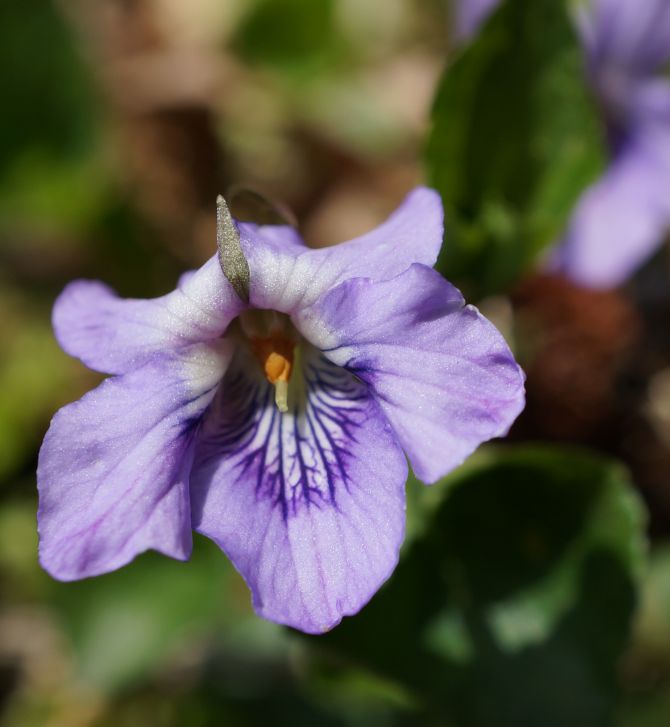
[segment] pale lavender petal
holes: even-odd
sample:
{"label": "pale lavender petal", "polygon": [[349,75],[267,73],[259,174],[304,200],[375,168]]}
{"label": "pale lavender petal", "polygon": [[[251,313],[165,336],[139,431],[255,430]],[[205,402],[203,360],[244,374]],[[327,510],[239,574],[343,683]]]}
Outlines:
{"label": "pale lavender petal", "polygon": [[480,26],[488,17],[499,4],[501,0],[454,0],[453,4],[454,24],[454,34],[457,40],[466,40],[472,37],[476,33]]}
{"label": "pale lavender petal", "polygon": [[664,82],[649,82],[637,90],[636,97],[636,125],[622,145],[604,176],[584,193],[571,220],[565,240],[556,252],[553,262],[556,267],[578,283],[594,287],[613,287],[625,281],[658,247],[670,225],[670,87]]}
{"label": "pale lavender petal", "polygon": [[190,556],[191,530],[188,483],[194,436],[199,418],[211,400],[230,356],[230,345],[221,341],[217,346],[195,346],[170,359],[162,357],[134,372],[108,379],[77,402],[64,407],[55,416],[41,448],[38,467],[40,563],[55,578],[68,581],[118,569],[149,548],[181,560]]}
{"label": "pale lavender petal", "polygon": [[398,209],[380,226],[359,238],[327,248],[310,249],[303,246],[299,237],[291,228],[267,226],[260,227],[246,223],[239,223],[243,249],[249,262],[251,275],[251,303],[256,307],[291,313],[311,304],[327,290],[352,277],[363,276],[376,280],[389,279],[402,272],[415,262],[431,265],[436,261],[443,239],[443,215],[440,197],[435,191],[425,188],[417,188],[407,196]]}
{"label": "pale lavender petal", "polygon": [[174,350],[182,346],[218,338],[244,306],[222,273],[215,256],[199,270],[181,278],[178,288],[170,294],[154,299],[121,299],[107,286],[97,281],[80,280],[69,284],[57,300],[53,312],[54,331],[61,346],[66,352],[81,359],[90,368],[106,373],[124,373],[140,366],[157,353]]}
{"label": "pale lavender petal", "polygon": [[246,580],[252,592],[255,610],[263,617],[311,633],[321,633],[335,626],[343,616],[356,613],[390,575],[396,565],[404,528],[404,486],[408,468],[391,428],[363,385],[313,352],[302,358],[306,394],[284,415],[274,406],[272,389],[262,377],[254,378],[254,367],[241,362],[235,371],[233,365],[205,419],[199,438],[192,478],[193,528],[217,542]]}
{"label": "pale lavender petal", "polygon": [[578,23],[591,70],[597,72],[608,69],[610,73],[619,67],[629,76],[640,76],[655,72],[665,62],[670,58],[670,4],[665,0],[591,0],[581,6],[578,15]]}
{"label": "pale lavender petal", "polygon": [[499,332],[473,306],[465,306],[461,294],[437,273],[423,265],[415,265],[391,281],[375,283],[362,279],[352,280],[342,284],[294,320],[302,333],[333,362],[353,372],[369,386],[392,425],[417,475],[425,482],[435,481],[457,466],[484,441],[505,434],[524,405],[523,374]]}

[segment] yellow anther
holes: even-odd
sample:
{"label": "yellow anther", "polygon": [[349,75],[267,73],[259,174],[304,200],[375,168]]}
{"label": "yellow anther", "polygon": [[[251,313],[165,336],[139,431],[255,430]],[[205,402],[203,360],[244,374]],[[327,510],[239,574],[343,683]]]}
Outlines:
{"label": "yellow anther", "polygon": [[271,383],[275,384],[279,381],[288,382],[290,377],[292,364],[284,355],[273,350],[266,359],[264,366],[264,370],[267,378]]}
{"label": "yellow anther", "polygon": [[275,386],[275,402],[278,408],[282,412],[288,411],[288,384],[292,371],[294,346],[293,342],[281,336],[275,336],[267,338],[256,338],[251,341],[253,350],[262,367],[268,381]]}

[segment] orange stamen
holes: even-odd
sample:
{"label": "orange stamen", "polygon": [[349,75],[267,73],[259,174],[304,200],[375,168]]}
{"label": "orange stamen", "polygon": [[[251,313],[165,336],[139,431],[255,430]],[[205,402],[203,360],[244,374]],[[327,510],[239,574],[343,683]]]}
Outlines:
{"label": "orange stamen", "polygon": [[275,401],[279,409],[284,412],[288,410],[287,396],[288,392],[288,384],[292,371],[294,351],[294,343],[286,338],[279,336],[252,339],[251,344],[254,352],[262,367],[268,381],[275,386]]}
{"label": "orange stamen", "polygon": [[274,384],[278,381],[288,382],[291,374],[291,362],[281,354],[274,351],[266,358],[264,369],[266,376],[270,382]]}
{"label": "orange stamen", "polygon": [[253,350],[262,367],[269,382],[274,384],[278,381],[288,382],[292,372],[294,343],[283,337],[275,336],[267,338],[256,338],[251,341]]}

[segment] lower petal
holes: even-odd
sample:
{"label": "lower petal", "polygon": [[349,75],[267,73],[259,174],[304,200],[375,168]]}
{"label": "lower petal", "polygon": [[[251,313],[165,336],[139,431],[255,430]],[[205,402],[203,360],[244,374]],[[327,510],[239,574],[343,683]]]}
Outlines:
{"label": "lower petal", "polygon": [[199,434],[191,485],[194,529],[213,539],[227,554],[252,589],[254,607],[263,617],[312,633],[323,633],[363,606],[394,570],[404,532],[404,487],[408,468],[390,427],[363,386],[350,375],[312,353],[303,364],[305,397],[284,415],[274,407],[272,386],[239,368],[227,375]]}
{"label": "lower petal", "polygon": [[40,555],[41,564],[55,579],[70,580],[96,575],[119,568],[147,549],[154,549],[178,559],[186,559],[192,550],[188,482],[193,453],[193,440],[199,418],[212,399],[228,358],[227,343],[217,348],[193,347],[178,358],[164,358],[129,374],[108,379],[80,400],[61,409],[54,418],[41,448],[38,467]]}

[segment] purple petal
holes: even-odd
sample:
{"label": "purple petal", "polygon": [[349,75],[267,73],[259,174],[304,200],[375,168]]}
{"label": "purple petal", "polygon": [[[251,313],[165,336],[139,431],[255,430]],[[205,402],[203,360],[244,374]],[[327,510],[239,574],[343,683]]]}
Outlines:
{"label": "purple petal", "polygon": [[79,280],[68,285],[56,301],[53,313],[53,325],[59,343],[66,352],[81,359],[90,368],[106,373],[124,373],[139,367],[156,353],[218,338],[242,308],[241,302],[223,275],[216,258],[212,258],[199,270],[181,278],[179,286],[174,292],[159,298],[146,300],[120,299],[108,286],[96,281]]}
{"label": "purple petal", "polygon": [[642,0],[635,2],[628,0],[592,0],[580,9],[578,20],[583,42],[588,55],[591,70],[596,73],[603,70],[620,68],[630,77],[649,74],[655,71],[670,58],[670,4],[665,0]]}
{"label": "purple petal", "polygon": [[584,193],[573,215],[565,240],[557,251],[553,262],[556,267],[578,283],[594,287],[611,287],[622,283],[662,243],[664,234],[670,226],[670,130],[670,86],[662,82],[649,82],[636,95],[637,116],[635,128],[624,142],[605,175]]}
{"label": "purple petal", "polygon": [[284,415],[274,407],[272,387],[262,378],[252,378],[254,368],[241,364],[234,373],[232,366],[205,420],[199,438],[191,484],[194,529],[213,539],[226,553],[252,589],[254,607],[262,617],[312,633],[321,633],[333,627],[346,615],[358,612],[395,568],[404,529],[404,486],[407,474],[407,465],[390,427],[365,388],[350,375],[311,352],[303,361],[305,399]]}
{"label": "purple petal", "polygon": [[376,280],[389,279],[402,272],[415,262],[434,265],[441,246],[443,234],[443,214],[439,194],[426,188],[417,188],[407,196],[399,208],[378,228],[356,239],[330,247],[316,250],[304,247],[298,235],[291,228],[240,224],[243,249],[249,261],[251,273],[251,302],[256,307],[291,313],[311,304],[326,291],[350,277],[364,276]]}
{"label": "purple petal", "polygon": [[193,447],[193,438],[198,419],[212,398],[230,354],[227,342],[216,347],[196,346],[174,359],[161,358],[132,373],[105,380],[98,388],[56,413],[41,449],[38,465],[40,554],[41,565],[56,579],[71,580],[107,572],[125,565],[139,553],[151,548],[178,559],[188,558],[192,546],[188,486]]}
{"label": "purple petal", "polygon": [[473,306],[465,306],[461,294],[436,272],[422,265],[415,265],[391,281],[375,283],[363,279],[351,280],[341,285],[296,319],[301,332],[335,363],[348,369],[369,385],[393,427],[417,475],[426,482],[434,482],[459,464],[485,440],[505,434],[524,405],[523,374],[499,332]]}
{"label": "purple petal", "polygon": [[455,0],[454,5],[454,24],[455,28],[454,32],[455,36],[458,41],[466,40],[472,37],[476,33],[480,26],[500,3],[500,0]]}

